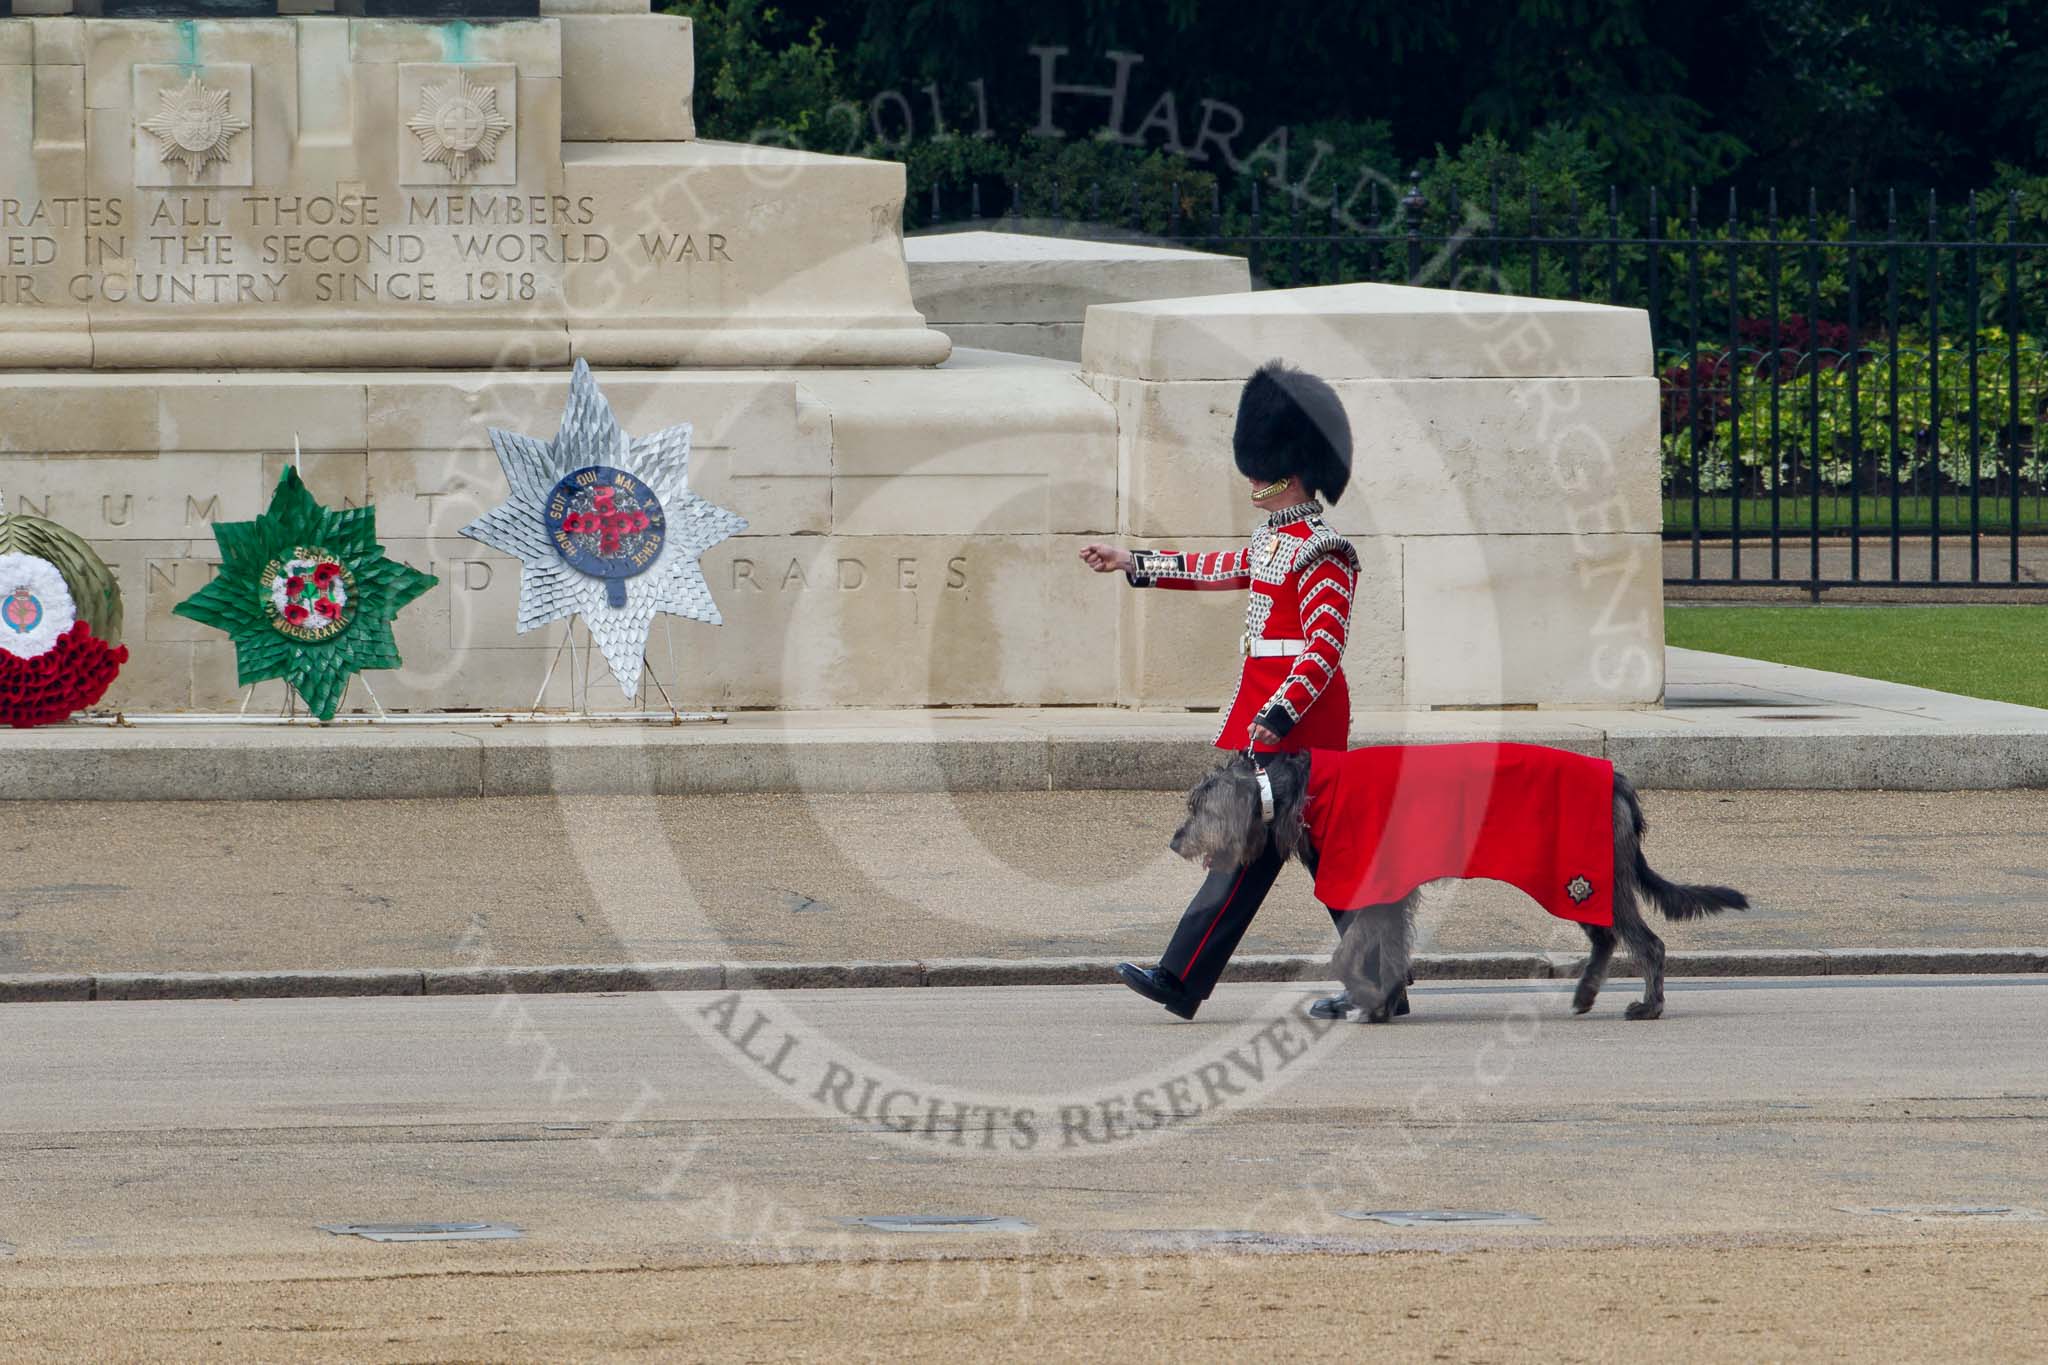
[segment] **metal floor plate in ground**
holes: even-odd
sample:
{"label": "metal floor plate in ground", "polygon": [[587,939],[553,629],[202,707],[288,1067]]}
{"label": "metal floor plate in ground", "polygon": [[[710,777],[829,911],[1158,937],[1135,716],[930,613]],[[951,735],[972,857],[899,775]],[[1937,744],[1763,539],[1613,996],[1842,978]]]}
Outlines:
{"label": "metal floor plate in ground", "polygon": [[316,1225],[322,1230],[338,1236],[353,1236],[375,1242],[432,1242],[518,1239],[523,1235],[522,1229],[511,1225],[480,1222],[418,1222],[414,1223],[338,1223]]}

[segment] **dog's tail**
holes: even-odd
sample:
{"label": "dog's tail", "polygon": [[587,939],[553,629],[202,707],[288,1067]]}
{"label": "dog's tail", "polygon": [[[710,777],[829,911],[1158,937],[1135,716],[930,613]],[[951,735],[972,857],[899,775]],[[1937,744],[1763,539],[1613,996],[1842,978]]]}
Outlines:
{"label": "dog's tail", "polygon": [[1749,909],[1747,897],[1740,891],[1725,886],[1676,884],[1667,880],[1650,867],[1641,849],[1640,840],[1648,827],[1634,788],[1625,777],[1616,772],[1614,780],[1616,800],[1624,806],[1637,842],[1634,854],[1634,875],[1641,890],[1669,920],[1682,921],[1697,919],[1731,910]]}
{"label": "dog's tail", "polygon": [[1635,877],[1643,892],[1670,921],[1692,920],[1731,910],[1746,910],[1750,904],[1742,892],[1725,886],[1675,884],[1653,871],[1638,848],[1635,859]]}

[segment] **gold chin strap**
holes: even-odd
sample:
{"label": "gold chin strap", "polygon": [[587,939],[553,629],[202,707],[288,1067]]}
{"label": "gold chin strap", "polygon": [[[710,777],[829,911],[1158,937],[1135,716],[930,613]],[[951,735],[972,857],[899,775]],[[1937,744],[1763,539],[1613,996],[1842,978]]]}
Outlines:
{"label": "gold chin strap", "polygon": [[1270,497],[1284,489],[1287,485],[1287,481],[1282,480],[1271,484],[1263,488],[1255,490],[1252,494],[1252,499],[1255,503],[1262,499]]}

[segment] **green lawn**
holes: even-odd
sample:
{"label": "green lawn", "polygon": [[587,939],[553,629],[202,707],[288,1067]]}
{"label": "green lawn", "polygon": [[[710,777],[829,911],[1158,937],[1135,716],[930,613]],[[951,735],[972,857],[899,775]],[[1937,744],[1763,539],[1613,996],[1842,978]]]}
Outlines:
{"label": "green lawn", "polygon": [[2037,707],[2048,707],[2048,606],[1674,606],[1666,612],[1667,641],[1672,645],[1857,675]]}
{"label": "green lawn", "polygon": [[[1903,534],[1926,534],[1933,523],[1935,508],[1931,495],[1900,495],[1898,520]],[[1723,495],[1701,497],[1699,525],[1703,534],[1727,534],[1733,522],[1735,500]],[[1889,534],[1892,515],[1890,494],[1861,494],[1860,527],[1865,535]],[[1852,517],[1851,498],[1845,494],[1822,494],[1819,523],[1823,532],[1850,530]],[[2011,499],[1986,494],[1979,498],[1978,523],[1984,531],[2010,533]],[[1807,495],[1786,490],[1778,505],[1780,527],[1806,531],[1811,525],[1811,501]],[[1943,494],[1939,503],[1940,524],[1944,534],[1969,529],[1971,506],[1968,495]],[[1693,526],[1690,495],[1664,498],[1664,524],[1666,535],[1689,535]],[[1740,499],[1742,532],[1767,532],[1772,520],[1769,497]],[[2048,500],[2029,492],[2020,499],[2021,532],[2036,533],[2048,528]]]}

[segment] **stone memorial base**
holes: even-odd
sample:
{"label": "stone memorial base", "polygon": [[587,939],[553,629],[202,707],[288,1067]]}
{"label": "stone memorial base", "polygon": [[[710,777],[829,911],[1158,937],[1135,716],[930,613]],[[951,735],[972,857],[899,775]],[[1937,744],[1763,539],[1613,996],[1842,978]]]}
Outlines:
{"label": "stone memorial base", "polygon": [[[132,656],[108,702],[131,711],[233,711],[239,702],[230,642],[171,611],[213,572],[213,524],[257,516],[297,443],[311,490],[328,503],[374,504],[387,550],[441,580],[396,621],[404,670],[368,679],[388,709],[502,710],[571,705],[587,653],[554,670],[565,628],[517,633],[518,566],[459,532],[503,494],[488,429],[554,435],[574,358],[588,361],[629,432],[694,425],[693,488],[750,523],[703,561],[724,626],[661,619],[648,663],[689,709],[1076,705],[1214,709],[1230,699],[1244,595],[1138,592],[1081,568],[1077,550],[1094,538],[1191,549],[1242,542],[1253,516],[1230,460],[1230,425],[1242,380],[1274,355],[1322,373],[1344,398],[1357,439],[1356,478],[1332,518],[1363,557],[1346,670],[1359,708],[1651,706],[1663,693],[1657,402],[1645,315],[1631,310],[1376,285],[1245,294],[1244,261],[1125,246],[972,234],[917,245],[923,308],[978,341],[1071,353],[1078,321],[1081,363],[970,351],[956,357],[913,300],[901,229],[901,165],[694,139],[690,21],[629,10],[632,0],[542,0],[537,17],[484,24],[300,13],[249,19],[0,18],[0,316],[0,491],[91,539],[121,576]],[[655,697],[622,697],[591,668],[590,703],[638,710]]]}
{"label": "stone memorial base", "polygon": [[[596,372],[603,390],[629,433],[693,424],[692,490],[748,518],[748,532],[713,549],[703,562],[725,626],[658,617],[647,657],[678,705],[694,708],[1104,703],[1115,695],[1117,586],[1081,570],[1078,547],[1116,525],[1114,413],[1067,366],[1008,364],[970,354],[937,371]],[[390,709],[522,709],[534,705],[565,628],[517,633],[518,563],[460,535],[460,528],[504,497],[490,426],[552,438],[568,387],[566,374],[325,372],[252,375],[0,375],[0,428],[15,453],[0,454],[0,484],[12,508],[51,515],[90,539],[115,569],[127,601],[131,658],[106,703],[137,712],[237,709],[233,650],[221,634],[171,614],[172,606],[206,582],[218,557],[210,524],[256,516],[299,441],[304,479],[330,505],[374,503],[387,552],[442,580],[396,622],[404,670],[369,675],[378,700]],[[606,678],[601,660],[590,667],[589,698],[596,709],[640,709]],[[571,663],[564,656],[543,704],[569,707]],[[276,683],[262,685],[251,712],[276,711],[285,695]],[[350,709],[371,706],[359,688]]]}
{"label": "stone memorial base", "polygon": [[[661,618],[648,657],[676,703],[689,708],[1109,705],[1178,709],[1220,706],[1233,685],[1244,594],[1141,592],[1083,570],[1076,552],[1091,539],[1183,549],[1239,545],[1255,519],[1229,456],[1236,393],[1249,369],[1274,354],[1301,360],[1328,378],[1346,404],[1358,448],[1351,488],[1330,517],[1363,558],[1346,666],[1359,710],[1519,707],[1608,709],[1656,706],[1663,688],[1656,395],[1641,312],[1377,285],[1103,306],[1089,312],[1087,365],[966,351],[936,369],[596,370],[628,432],[693,423],[692,488],[746,518],[750,529],[705,556],[723,627]],[[374,504],[389,552],[442,579],[397,622],[405,670],[370,679],[386,708],[515,709],[533,705],[563,632],[516,633],[517,565],[458,532],[503,495],[489,427],[552,437],[568,385],[561,372],[0,375],[0,482],[15,507],[58,519],[91,539],[122,578],[133,656],[109,702],[135,711],[233,710],[238,700],[229,645],[169,609],[205,581],[215,556],[210,524],[258,513],[298,439],[307,483],[323,500]],[[638,710],[595,667],[589,691],[595,706]],[[566,657],[542,702],[571,704]]]}
{"label": "stone memorial base", "polygon": [[[1119,529],[1126,543],[1201,550],[1243,544],[1257,516],[1229,460],[1237,391],[1253,367],[1275,355],[1311,369],[1330,382],[1346,408],[1356,447],[1352,485],[1328,519],[1358,547],[1363,565],[1344,668],[1361,707],[1640,707],[1661,703],[1664,677],[1658,403],[1647,316],[1637,309],[1389,285],[1350,285],[1103,306],[1089,309],[1082,371],[1118,412]],[[1224,594],[1131,593],[1122,600],[1120,701],[1139,706],[1214,704],[1214,667],[1193,664],[1229,655],[1242,622],[1240,605],[1188,600]]]}
{"label": "stone memorial base", "polygon": [[932,232],[904,239],[912,299],[930,326],[945,333],[957,346],[1080,361],[1086,309],[1098,304],[1246,292],[1252,285],[1245,257],[1130,243],[1011,231]]}

